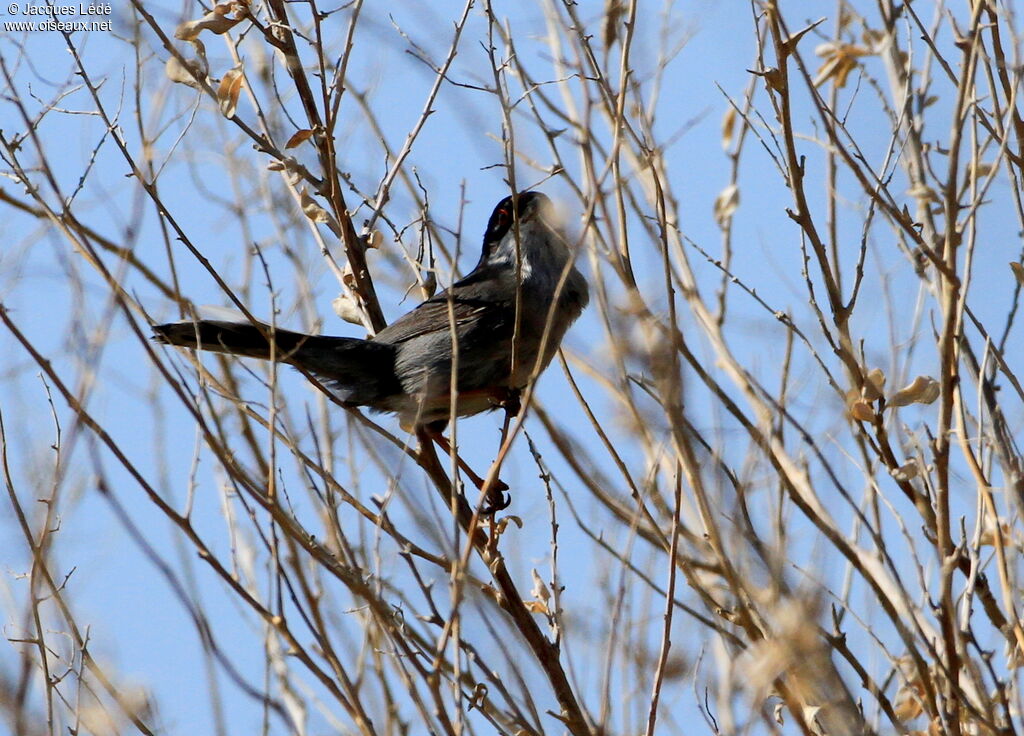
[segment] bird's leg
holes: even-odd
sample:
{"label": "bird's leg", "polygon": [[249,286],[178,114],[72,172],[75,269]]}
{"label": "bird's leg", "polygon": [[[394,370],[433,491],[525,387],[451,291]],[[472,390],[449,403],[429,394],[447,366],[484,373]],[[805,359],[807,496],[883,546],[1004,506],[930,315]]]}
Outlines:
{"label": "bird's leg", "polygon": [[498,405],[505,409],[505,417],[501,437],[501,443],[499,447],[503,445],[507,437],[511,422],[514,417],[518,415],[521,410],[521,393],[519,389],[508,389],[505,397],[500,401]]}
{"label": "bird's leg", "polygon": [[[488,489],[485,502],[481,509],[481,513],[490,515],[507,508],[511,500],[506,498],[504,492],[508,490],[508,485],[499,479],[495,479]],[[437,422],[425,426],[425,434],[446,454],[452,456],[452,447],[449,441],[442,433],[445,423]],[[486,481],[473,471],[471,467],[455,452],[455,457],[459,468],[469,479],[478,490],[483,491]]]}
{"label": "bird's leg", "polygon": [[[497,406],[504,408],[505,416],[499,444],[499,456],[508,436],[512,419],[518,415],[521,409],[520,390],[508,388],[494,397]],[[485,503],[481,510],[485,514],[492,515],[508,507],[511,503],[511,496],[504,493],[510,487],[496,476],[487,491]]]}

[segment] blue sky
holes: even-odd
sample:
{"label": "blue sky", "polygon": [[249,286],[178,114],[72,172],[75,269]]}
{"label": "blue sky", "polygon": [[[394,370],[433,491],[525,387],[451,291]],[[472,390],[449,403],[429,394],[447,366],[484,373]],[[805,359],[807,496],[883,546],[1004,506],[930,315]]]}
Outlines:
{"label": "blue sky", "polygon": [[[213,733],[200,646],[182,605],[97,491],[91,454],[97,452],[124,508],[149,545],[193,573],[226,652],[256,684],[262,676],[259,626],[177,541],[167,523],[87,433],[79,435],[63,402],[56,403],[69,453],[58,559],[76,569],[69,587],[81,619],[92,623],[92,652],[127,681],[152,689],[168,733]],[[183,500],[197,440],[188,414],[160,387],[151,364],[102,281],[59,234],[8,208],[0,224],[0,298],[17,324],[70,382],[89,382],[89,407],[142,471]],[[284,327],[309,328],[307,307],[312,304],[326,334],[360,334],[330,312],[337,285],[308,234],[276,223],[272,213],[253,214],[246,230],[211,201],[260,192],[263,158],[239,156],[252,170],[229,171],[220,140],[239,140],[207,101],[162,77],[164,53],[150,31],[142,29],[145,64],[139,90],[150,128],[160,128],[153,155],[163,166],[160,195],[189,236],[233,286],[252,267],[253,241],[267,257]],[[717,255],[721,236],[712,214],[715,199],[729,181],[729,163],[722,149],[720,123],[727,104],[722,92],[740,99],[755,61],[749,4],[705,1],[643,6],[633,63],[642,72],[655,66],[663,13],[668,15],[675,39],[687,39],[665,74],[655,132],[662,140],[680,132],[666,156],[675,192],[683,201],[681,230],[700,247]],[[432,218],[454,231],[463,186],[467,192],[459,264],[463,273],[475,263],[486,217],[508,188],[502,180],[501,113],[492,95],[446,84],[407,164],[429,192]],[[130,177],[125,163],[80,88],[59,101],[64,113],[51,112],[38,128],[65,194],[87,179],[73,206],[90,227],[118,242],[131,243],[146,263],[166,263],[158,217]],[[429,70],[408,52],[412,41],[437,60],[443,55],[462,4],[446,2],[365,8],[349,75],[378,112],[386,139],[397,149],[418,117],[433,79]],[[734,272],[775,309],[793,311],[797,323],[814,330],[799,272],[801,259],[796,228],[784,213],[791,201],[762,145],[750,140],[739,178],[741,196],[734,232]],[[53,427],[38,369],[3,330],[0,399],[21,487],[30,487],[53,461]],[[919,296],[894,244],[872,234],[865,294],[855,320],[870,364],[890,369],[888,313],[910,314]],[[77,34],[75,40],[109,110],[122,108],[121,126],[133,147],[139,142],[131,115],[135,80],[128,17],[116,8],[113,33]],[[0,48],[23,99],[46,99],[76,79],[59,33],[0,36]],[[782,330],[770,316],[735,290],[732,295],[736,352],[756,375],[774,376],[783,353]],[[974,280],[993,294],[974,303],[984,318],[1002,314],[1013,287],[1004,268],[1020,248],[1010,210],[997,205],[990,214],[993,256],[978,259]],[[506,540],[505,556],[521,581],[547,561],[547,503],[539,492],[518,492],[513,503],[526,528]],[[351,100],[336,138],[340,159],[358,187],[372,190],[386,168],[376,141]],[[542,80],[551,78],[543,15],[537,7],[508,2],[495,6],[514,28],[525,62]],[[202,533],[226,546],[217,485],[223,481],[206,454],[198,472],[195,522]],[[842,406],[804,366],[797,400],[816,430],[829,434],[842,424]],[[480,43],[485,23],[475,9],[450,77],[467,85],[487,81],[490,61]],[[875,162],[889,135],[870,114],[874,92],[866,84],[852,96],[848,125]],[[224,306],[225,296],[199,265],[172,241],[182,291],[196,304]],[[854,181],[840,177],[842,258],[855,260],[864,213]],[[572,353],[599,367],[607,358],[604,333],[593,308],[570,332],[565,343]],[[501,418],[492,414],[459,425],[464,452],[482,466],[493,457]],[[564,423],[577,427],[585,421],[556,365],[540,383],[539,398]],[[391,320],[416,304],[382,254],[371,253],[371,268],[378,268],[384,314]],[[231,731],[258,726],[259,707],[219,676]],[[0,523],[0,547],[21,551],[3,556],[8,588],[17,591],[27,561],[15,525]],[[177,318],[173,305],[132,274],[126,284],[157,322]],[[513,487],[539,488],[530,456],[522,441],[502,474]],[[710,433],[729,433],[706,396],[691,396],[695,419]],[[660,278],[653,252],[636,249],[640,288],[656,289]],[[563,559],[563,577],[591,581],[607,573],[570,554]],[[255,315],[267,317],[272,300],[260,276],[243,296]],[[556,179],[540,187],[563,204],[569,231],[579,226],[569,190]],[[282,391],[290,402],[316,402],[299,376],[281,373]],[[418,214],[397,187],[387,215],[398,224],[412,223]],[[721,275],[694,250],[689,253],[704,289],[716,289]],[[797,524],[793,529],[799,559],[813,560],[818,539]],[[0,128],[7,135],[24,127],[13,104],[0,100]],[[169,32],[182,17],[178,3],[161,3],[152,12]],[[543,158],[544,143],[524,124],[520,144],[525,153]],[[107,326],[111,331],[91,362],[83,362],[81,346]],[[688,686],[674,695],[677,719],[695,715]],[[213,69],[231,66],[223,46],[211,39],[206,46]],[[822,180],[822,157],[808,140],[808,179]],[[579,14],[599,29],[603,3],[580,2]],[[600,410],[614,411],[594,382],[580,379]],[[342,37],[344,12],[325,25],[328,45]],[[833,11],[833,4],[804,2],[808,22]],[[527,424],[546,458],[564,471],[537,427]],[[314,293],[299,298],[295,263],[307,274]],[[151,425],[154,405],[169,417],[164,434]],[[347,480],[378,495],[377,476]],[[897,344],[911,338],[911,324],[894,325]],[[522,165],[516,178],[525,185],[541,178]],[[266,400],[255,382],[247,382],[246,399]],[[922,348],[910,363],[926,367],[934,357]],[[642,463],[638,449],[622,447],[627,461]],[[1006,198],[1008,183],[994,185],[992,199]],[[310,147],[295,152],[309,166],[315,164]],[[25,193],[5,179],[0,186],[23,198]],[[585,541],[567,530],[566,548]],[[244,99],[238,115],[251,118],[254,111]],[[286,247],[276,239],[282,231],[296,236]],[[313,718],[313,732],[324,732],[329,724]],[[569,592],[587,603],[584,584]],[[850,511],[837,503],[836,515],[847,519]]]}

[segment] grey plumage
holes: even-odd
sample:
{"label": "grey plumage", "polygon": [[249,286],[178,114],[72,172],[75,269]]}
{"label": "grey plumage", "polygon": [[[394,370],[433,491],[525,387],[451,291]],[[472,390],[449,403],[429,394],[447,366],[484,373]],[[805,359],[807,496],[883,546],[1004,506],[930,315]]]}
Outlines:
{"label": "grey plumage", "polygon": [[[273,332],[275,359],[300,367],[326,384],[343,402],[380,411],[397,412],[405,424],[422,426],[449,419],[453,354],[452,332],[457,335],[457,415],[467,416],[496,407],[504,398],[521,389],[548,365],[569,326],[581,313],[589,300],[586,281],[572,264],[572,254],[562,234],[551,224],[548,197],[536,192],[526,192],[500,201],[489,220],[480,261],[469,275],[392,323],[370,339],[306,335],[279,329]],[[173,345],[271,359],[270,326],[205,320],[154,326],[156,339]]]}

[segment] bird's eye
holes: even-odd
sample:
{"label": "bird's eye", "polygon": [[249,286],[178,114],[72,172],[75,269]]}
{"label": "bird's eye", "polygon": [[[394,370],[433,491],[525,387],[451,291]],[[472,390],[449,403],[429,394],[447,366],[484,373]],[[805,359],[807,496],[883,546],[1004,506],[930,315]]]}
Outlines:
{"label": "bird's eye", "polygon": [[511,216],[509,210],[503,208],[498,210],[498,215],[497,226],[499,229],[503,229],[510,224],[511,220]]}

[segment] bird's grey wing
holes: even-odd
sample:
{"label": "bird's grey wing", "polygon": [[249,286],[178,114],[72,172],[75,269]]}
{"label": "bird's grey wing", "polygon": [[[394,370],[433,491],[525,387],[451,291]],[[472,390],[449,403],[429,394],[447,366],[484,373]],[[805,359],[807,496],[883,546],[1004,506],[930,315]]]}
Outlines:
{"label": "bird's grey wing", "polygon": [[504,283],[502,272],[494,275],[474,273],[448,290],[425,302],[377,334],[372,341],[392,345],[397,349],[396,373],[407,393],[443,401],[449,390],[453,358],[452,326],[454,322],[459,347],[457,387],[463,394],[504,386],[509,378],[511,347],[515,316],[514,301],[515,290]]}
{"label": "bird's grey wing", "polygon": [[514,280],[507,277],[501,269],[479,268],[448,289],[426,301],[391,324],[371,339],[375,342],[398,344],[433,333],[449,333],[454,322],[461,335],[479,328],[500,330],[507,321],[510,325],[514,313],[511,311],[515,293]]}

